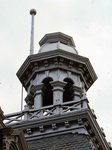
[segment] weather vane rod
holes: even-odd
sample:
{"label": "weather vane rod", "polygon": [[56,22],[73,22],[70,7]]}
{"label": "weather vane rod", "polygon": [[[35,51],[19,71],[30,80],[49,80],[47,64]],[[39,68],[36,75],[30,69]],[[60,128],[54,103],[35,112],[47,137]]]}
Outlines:
{"label": "weather vane rod", "polygon": [[36,14],[36,10],[35,9],[31,9],[30,11],[31,19],[31,33],[30,46],[30,54],[31,56],[34,52],[34,17]]}

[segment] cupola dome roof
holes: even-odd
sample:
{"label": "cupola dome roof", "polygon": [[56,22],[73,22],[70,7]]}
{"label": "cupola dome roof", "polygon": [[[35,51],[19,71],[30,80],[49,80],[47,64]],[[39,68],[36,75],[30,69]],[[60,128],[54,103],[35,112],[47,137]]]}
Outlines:
{"label": "cupola dome roof", "polygon": [[75,48],[75,44],[72,37],[60,32],[55,32],[57,33],[51,33],[47,34],[41,39],[39,43],[41,47],[40,46],[39,53],[50,51],[51,51],[59,49],[67,51],[73,53],[78,54],[77,50]]}

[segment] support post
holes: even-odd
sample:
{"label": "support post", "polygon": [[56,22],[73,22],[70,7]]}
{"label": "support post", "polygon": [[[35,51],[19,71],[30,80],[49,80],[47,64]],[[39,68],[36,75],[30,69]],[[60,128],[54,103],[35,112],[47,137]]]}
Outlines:
{"label": "support post", "polygon": [[34,99],[34,108],[36,109],[40,109],[42,106],[42,92],[43,84],[41,82],[41,84],[36,86],[36,89]]}
{"label": "support post", "polygon": [[63,102],[63,93],[64,89],[63,89],[66,84],[65,82],[57,81],[53,81],[55,82],[51,82],[51,84],[53,87],[53,104],[56,105],[64,103]]}
{"label": "support post", "polygon": [[36,10],[35,9],[31,9],[30,11],[31,17],[32,15],[31,22],[31,33],[30,46],[30,54],[31,56],[34,52],[34,17],[36,14]]}

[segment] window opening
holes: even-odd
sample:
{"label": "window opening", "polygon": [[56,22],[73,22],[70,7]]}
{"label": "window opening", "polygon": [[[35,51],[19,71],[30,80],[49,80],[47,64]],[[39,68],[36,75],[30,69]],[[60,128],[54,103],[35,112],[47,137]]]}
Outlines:
{"label": "window opening", "polygon": [[52,80],[53,82],[52,78],[45,78],[43,81],[44,85],[43,88],[42,92],[43,90],[43,106],[53,105],[53,89],[52,91],[53,88],[50,83]]}
{"label": "window opening", "polygon": [[10,150],[18,150],[18,149],[15,143],[13,142],[11,142],[9,149]]}
{"label": "window opening", "polygon": [[73,86],[74,82],[70,79],[69,78],[65,78],[64,80],[66,83],[65,88],[64,86],[63,98],[63,102],[65,102],[72,101],[74,97],[74,91]]}

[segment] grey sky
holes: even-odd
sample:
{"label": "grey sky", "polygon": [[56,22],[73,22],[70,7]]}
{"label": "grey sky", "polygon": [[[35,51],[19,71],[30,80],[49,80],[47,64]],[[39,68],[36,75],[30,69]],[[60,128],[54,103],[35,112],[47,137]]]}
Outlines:
{"label": "grey sky", "polygon": [[80,55],[84,56],[89,58],[98,76],[98,79],[87,93],[91,108],[95,110],[100,126],[104,128],[108,141],[112,141],[112,118],[111,120],[112,112],[112,68],[111,70],[112,64],[112,0],[18,0],[0,0],[0,82],[3,84],[0,84],[0,103],[5,113],[9,113],[14,112],[20,110],[21,86],[16,76],[16,72],[29,54],[30,40],[30,19],[29,10],[34,7],[37,11],[37,14],[35,18],[35,53],[37,53],[39,47],[38,42],[46,33],[60,31],[73,37],[76,44],[76,47]]}

